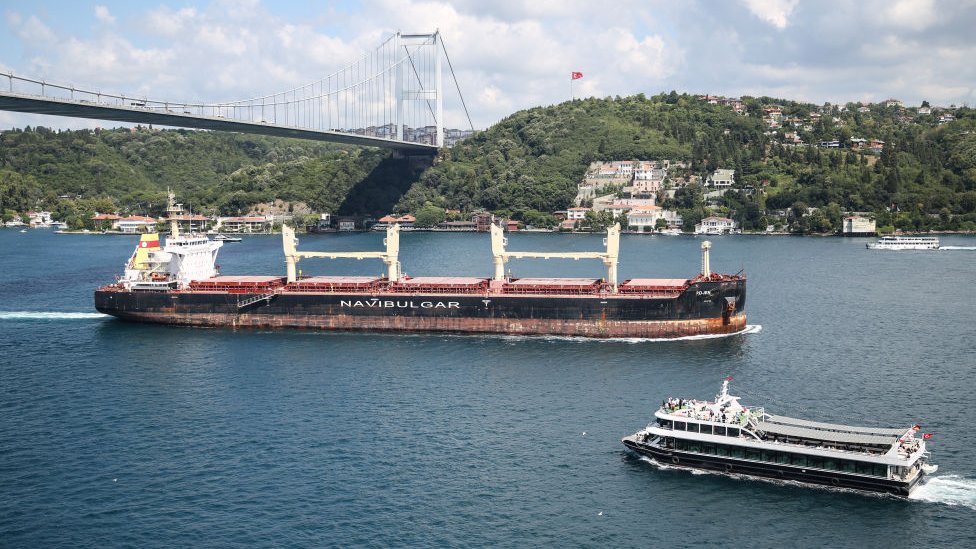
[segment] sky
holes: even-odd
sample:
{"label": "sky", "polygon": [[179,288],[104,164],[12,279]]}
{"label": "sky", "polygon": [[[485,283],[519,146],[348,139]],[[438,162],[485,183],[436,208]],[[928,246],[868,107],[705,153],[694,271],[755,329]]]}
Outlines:
{"label": "sky", "polygon": [[[678,0],[488,0],[363,0],[359,1],[297,0],[190,0],[179,2],[0,0],[0,89],[6,72],[108,92],[140,94],[167,100],[213,102],[259,96],[315,81],[351,63],[395,32],[424,33],[440,30],[475,128],[485,128],[518,110],[570,100],[570,72],[584,73],[571,87],[576,97],[652,94],[674,90],[696,94],[769,96],[815,103],[898,99],[913,107],[926,100],[935,106],[976,105],[976,0]],[[117,123],[0,112],[0,129],[37,125],[59,128],[114,127]],[[445,127],[469,127],[450,80],[446,80]]]}

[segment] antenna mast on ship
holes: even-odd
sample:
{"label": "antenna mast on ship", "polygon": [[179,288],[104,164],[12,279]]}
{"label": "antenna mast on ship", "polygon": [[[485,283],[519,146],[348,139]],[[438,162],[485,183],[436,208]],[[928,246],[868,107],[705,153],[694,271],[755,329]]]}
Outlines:
{"label": "antenna mast on ship", "polygon": [[167,213],[170,223],[170,238],[179,238],[179,226],[177,216],[183,215],[183,209],[182,204],[175,203],[175,195],[172,191],[168,189],[168,200]]}

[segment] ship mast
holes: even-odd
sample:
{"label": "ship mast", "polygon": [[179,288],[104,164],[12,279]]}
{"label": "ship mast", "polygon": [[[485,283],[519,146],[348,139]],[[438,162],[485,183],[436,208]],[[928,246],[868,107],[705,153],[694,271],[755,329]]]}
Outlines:
{"label": "ship mast", "polygon": [[175,202],[175,195],[172,191],[168,189],[168,198],[167,213],[170,223],[170,238],[174,239],[179,237],[179,226],[177,216],[183,215],[183,208],[181,204]]}
{"label": "ship mast", "polygon": [[702,276],[709,277],[711,273],[710,268],[710,255],[711,241],[703,241],[701,245],[702,255]]}

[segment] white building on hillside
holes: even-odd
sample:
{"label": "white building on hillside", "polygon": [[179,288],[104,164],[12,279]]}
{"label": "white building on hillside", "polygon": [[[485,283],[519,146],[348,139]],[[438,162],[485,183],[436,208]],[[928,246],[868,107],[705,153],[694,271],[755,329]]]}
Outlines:
{"label": "white building on hillside", "polygon": [[586,218],[586,212],[590,211],[590,208],[580,207],[576,207],[567,209],[567,220],[582,220]]}
{"label": "white building on hillside", "polygon": [[735,221],[731,219],[717,216],[710,216],[701,220],[701,222],[695,226],[695,234],[705,234],[712,235],[729,234],[735,232],[737,228]]}
{"label": "white building on hillside", "polygon": [[627,213],[628,225],[631,230],[642,232],[650,232],[654,230],[659,219],[663,219],[667,222],[669,227],[676,227],[682,225],[683,220],[677,212],[664,209],[658,206],[650,205],[638,206],[633,208]]}
{"label": "white building on hillside", "polygon": [[706,186],[718,189],[727,188],[731,187],[734,182],[734,174],[735,170],[729,169],[718,169],[706,179]]}

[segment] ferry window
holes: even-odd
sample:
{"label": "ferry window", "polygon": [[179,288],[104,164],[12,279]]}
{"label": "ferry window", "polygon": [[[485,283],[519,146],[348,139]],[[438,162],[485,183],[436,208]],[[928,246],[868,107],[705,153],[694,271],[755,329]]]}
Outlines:
{"label": "ferry window", "polygon": [[841,470],[841,464],[840,460],[829,459],[825,459],[823,464],[823,468],[829,470]]}
{"label": "ferry window", "polygon": [[667,429],[671,428],[672,422],[669,420],[659,420],[659,425],[664,428]]}
{"label": "ferry window", "polygon": [[873,464],[861,462],[855,462],[855,469],[856,473],[863,474],[873,474]]}
{"label": "ferry window", "polygon": [[700,452],[701,450],[700,445],[696,442],[689,442],[688,447],[688,451],[693,452]]}
{"label": "ferry window", "polygon": [[814,468],[824,468],[824,458],[817,456],[807,456],[807,466]]}
{"label": "ferry window", "polygon": [[785,464],[789,464],[790,462],[790,455],[786,453],[777,453],[776,460],[774,460],[778,463]]}
{"label": "ferry window", "polygon": [[745,449],[744,452],[744,458],[752,460],[761,460],[761,454],[759,450]]}
{"label": "ferry window", "polygon": [[744,455],[743,449],[739,447],[730,447],[730,456],[738,458],[742,458]]}
{"label": "ferry window", "polygon": [[686,424],[683,422],[676,422],[678,421],[674,422],[674,430],[679,430],[683,431],[686,430]]}
{"label": "ferry window", "polygon": [[727,431],[725,426],[717,426],[715,427],[714,428],[714,433],[715,435],[726,436]]}
{"label": "ferry window", "polygon": [[840,470],[847,472],[855,472],[855,462],[848,460],[840,460],[841,467]]}
{"label": "ferry window", "polygon": [[711,444],[704,444],[702,448],[703,453],[714,455],[717,453],[716,448],[716,446]]}
{"label": "ferry window", "polygon": [[697,423],[688,423],[687,426],[687,431],[690,432],[696,432],[696,434],[699,430],[698,426],[699,427]]}
{"label": "ferry window", "polygon": [[792,454],[789,462],[793,465],[806,466],[806,457],[801,454]]}
{"label": "ferry window", "polygon": [[712,434],[712,428],[713,426],[705,424],[701,424],[703,425],[700,425],[701,430],[701,434]]}
{"label": "ferry window", "polygon": [[685,450],[686,448],[686,443],[682,440],[675,440],[675,448],[679,450]]}
{"label": "ferry window", "polygon": [[740,429],[736,428],[729,427],[727,430],[727,435],[731,437],[738,437],[740,434]]}

